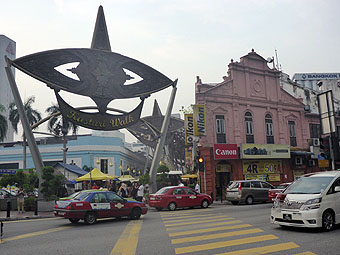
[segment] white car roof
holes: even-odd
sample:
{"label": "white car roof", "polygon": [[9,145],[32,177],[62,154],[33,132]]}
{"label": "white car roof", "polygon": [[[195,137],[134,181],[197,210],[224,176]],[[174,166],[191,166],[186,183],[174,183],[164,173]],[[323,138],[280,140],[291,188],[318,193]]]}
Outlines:
{"label": "white car roof", "polygon": [[340,176],[340,171],[326,171],[322,172],[319,172],[311,173],[303,175],[303,177],[305,176],[309,177],[307,176],[312,177],[317,177],[324,176],[333,177]]}

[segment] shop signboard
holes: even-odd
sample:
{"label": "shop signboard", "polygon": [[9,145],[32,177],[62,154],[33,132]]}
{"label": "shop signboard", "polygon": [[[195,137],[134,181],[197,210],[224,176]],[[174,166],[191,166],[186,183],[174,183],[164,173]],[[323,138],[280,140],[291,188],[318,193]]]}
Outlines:
{"label": "shop signboard", "polygon": [[290,145],[280,144],[274,145],[276,144],[241,144],[241,158],[244,159],[263,159],[284,158],[290,158]]}
{"label": "shop signboard", "polygon": [[231,172],[231,165],[229,164],[218,164],[216,167],[216,172]]}
{"label": "shop signboard", "polygon": [[320,159],[319,158],[318,163],[319,168],[328,168],[329,166],[329,160],[325,159]]}
{"label": "shop signboard", "polygon": [[232,159],[238,159],[238,151],[237,144],[214,144],[214,158],[215,160]]}
{"label": "shop signboard", "polygon": [[193,114],[185,114],[184,117],[185,135],[185,145],[193,145],[194,133],[194,127]]}
{"label": "shop signboard", "polygon": [[250,175],[246,174],[248,175],[244,175],[244,179],[247,180],[260,180],[270,182],[279,182],[281,181],[280,176],[280,174],[276,174],[260,175]]}
{"label": "shop signboard", "polygon": [[206,136],[206,118],[205,109],[205,105],[201,104],[199,105],[193,105],[193,112],[194,130],[194,135],[197,136]]}
{"label": "shop signboard", "polygon": [[277,174],[282,173],[282,161],[280,160],[243,160],[242,165],[243,163],[243,174],[246,175],[266,174]]}

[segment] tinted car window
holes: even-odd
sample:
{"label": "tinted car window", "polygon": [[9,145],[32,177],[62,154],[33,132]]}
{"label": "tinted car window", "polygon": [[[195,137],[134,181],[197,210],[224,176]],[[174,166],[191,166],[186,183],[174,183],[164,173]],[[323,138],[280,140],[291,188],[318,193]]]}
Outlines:
{"label": "tinted car window", "polygon": [[261,186],[260,182],[251,182],[251,187],[254,188],[261,188]]}
{"label": "tinted car window", "polygon": [[109,193],[111,192],[107,193],[107,197],[109,202],[122,202],[123,200],[123,198],[122,198],[116,194],[114,193]]}
{"label": "tinted car window", "polygon": [[242,182],[241,185],[242,187],[246,188],[250,188],[250,182]]}
{"label": "tinted car window", "polygon": [[175,188],[177,189],[173,189],[171,193],[173,195],[180,195],[184,194],[184,192],[182,188]]}
{"label": "tinted car window", "polygon": [[184,190],[186,194],[191,195],[196,195],[196,192],[194,190],[187,188],[184,189]]}
{"label": "tinted car window", "polygon": [[105,193],[95,193],[91,199],[91,202],[94,203],[103,203],[107,202],[107,197],[106,199]]}
{"label": "tinted car window", "polygon": [[155,195],[161,195],[167,193],[170,188],[166,187],[165,187],[161,189],[156,192]]}
{"label": "tinted car window", "polygon": [[263,188],[267,188],[270,189],[275,187],[272,186],[268,183],[262,182],[262,186]]}

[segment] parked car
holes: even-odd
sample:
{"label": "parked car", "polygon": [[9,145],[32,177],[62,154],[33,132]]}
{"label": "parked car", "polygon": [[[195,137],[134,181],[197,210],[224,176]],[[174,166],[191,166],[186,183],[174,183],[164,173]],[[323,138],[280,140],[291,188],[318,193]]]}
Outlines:
{"label": "parked car", "polygon": [[114,192],[108,191],[101,191],[98,190],[94,191],[88,191],[80,192],[75,198],[68,200],[60,200],[55,202],[54,215],[58,217],[63,217],[69,219],[71,223],[76,223],[83,219],[88,224],[95,224],[98,218],[123,217],[129,217],[132,219],[139,219],[141,215],[147,214],[148,209],[144,202],[129,201],[121,197]]}
{"label": "parked car", "polygon": [[232,204],[236,205],[240,203],[252,204],[255,202],[268,202],[268,190],[274,189],[274,186],[269,183],[263,181],[257,180],[239,180],[235,181],[231,181],[228,186],[226,192],[226,200],[231,202]]}
{"label": "parked car", "polygon": [[327,231],[331,230],[335,224],[340,223],[340,171],[328,171],[324,172],[312,173],[303,176],[290,185],[284,192],[277,195],[271,210],[271,222],[278,225],[285,226],[304,227],[317,228],[321,227]]}
{"label": "parked car", "polygon": [[207,194],[199,193],[192,189],[188,187],[182,186],[167,186],[169,187],[164,187],[159,190],[154,194],[149,194],[149,206],[154,207],[158,210],[165,208],[167,208],[172,211],[176,210],[176,208],[195,207],[199,206],[203,208],[207,208],[213,201],[211,197]]}
{"label": "parked car", "polygon": [[16,194],[5,189],[0,189],[0,199],[8,198],[12,198],[17,197],[14,195]]}
{"label": "parked car", "polygon": [[288,183],[282,183],[278,185],[278,186],[273,189],[270,189],[268,192],[268,199],[270,202],[274,202],[274,200],[276,197],[278,193],[280,193],[286,189],[291,183],[290,182]]}

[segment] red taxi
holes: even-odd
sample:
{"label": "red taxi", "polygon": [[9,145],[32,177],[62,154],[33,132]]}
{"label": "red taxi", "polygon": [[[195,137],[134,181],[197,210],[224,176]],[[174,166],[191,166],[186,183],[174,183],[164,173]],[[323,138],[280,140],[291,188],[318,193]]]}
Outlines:
{"label": "red taxi", "polygon": [[155,194],[149,194],[149,206],[154,207],[158,210],[165,208],[167,208],[172,211],[177,208],[192,207],[201,206],[202,208],[206,208],[213,203],[212,198],[206,194],[198,193],[192,189],[187,187],[181,186],[167,186],[169,187],[164,187],[156,192]]}
{"label": "red taxi", "polygon": [[278,194],[285,190],[291,183],[282,183],[279,185],[274,189],[269,189],[268,192],[268,198],[269,202],[274,202],[275,199],[277,195]]}
{"label": "red taxi", "polygon": [[60,200],[56,202],[54,210],[54,215],[58,217],[63,217],[69,219],[71,223],[76,223],[83,219],[87,224],[95,224],[98,218],[123,217],[129,217],[132,219],[139,219],[142,214],[146,214],[148,209],[146,205],[142,202],[130,201],[121,197],[114,192],[108,191],[86,191],[78,193],[78,195],[70,200]]}

